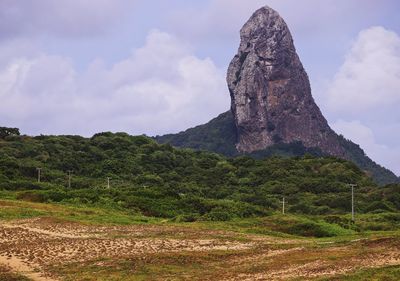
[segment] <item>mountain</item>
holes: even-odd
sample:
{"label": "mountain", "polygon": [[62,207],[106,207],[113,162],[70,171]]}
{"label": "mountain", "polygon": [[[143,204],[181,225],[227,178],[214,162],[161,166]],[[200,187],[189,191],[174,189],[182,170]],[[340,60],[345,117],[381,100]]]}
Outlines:
{"label": "mountain", "polygon": [[241,152],[252,152],[266,148],[277,143],[289,143],[300,141],[307,147],[317,147],[329,154],[341,157],[345,156],[344,150],[337,138],[335,133],[329,126],[312,97],[310,83],[306,72],[296,52],[291,34],[286,24],[276,11],[268,7],[263,7],[255,12],[240,31],[241,40],[238,52],[232,60],[228,68],[227,79],[228,86],[231,96],[231,107],[237,130],[237,150]]}
{"label": "mountain", "polygon": [[[210,151],[222,154],[226,156],[233,157],[242,154],[235,147],[237,136],[236,128],[234,118],[230,110],[211,120],[206,124],[201,125],[176,134],[171,134],[160,136],[156,136],[155,140],[160,143],[168,143],[176,147],[189,148]],[[347,159],[355,163],[358,167],[366,172],[380,185],[400,182],[400,180],[394,173],[371,160],[360,147],[360,146],[345,138],[341,135],[337,135],[337,140],[343,148]],[[270,146],[265,149],[253,152],[248,154],[256,158],[261,158],[275,155],[291,157],[302,156],[306,154],[310,154],[316,156],[330,156],[317,147],[306,147],[300,142],[293,142],[288,144],[284,143],[278,143]]]}
{"label": "mountain", "polygon": [[332,156],[352,161],[374,178],[377,183],[384,184],[399,182],[400,180],[394,173],[372,161],[358,145],[335,133],[329,126],[312,96],[309,79],[297,54],[289,28],[277,12],[268,7],[263,7],[255,12],[245,24],[240,31],[241,42],[237,53],[232,60],[227,71],[227,82],[231,98],[231,110],[222,114],[205,125],[198,126],[181,133],[154,137],[158,142],[171,144],[178,147],[184,147],[211,151],[223,154],[227,156],[235,156],[241,154],[248,154],[259,158],[273,155],[300,156],[308,153],[320,156]]}

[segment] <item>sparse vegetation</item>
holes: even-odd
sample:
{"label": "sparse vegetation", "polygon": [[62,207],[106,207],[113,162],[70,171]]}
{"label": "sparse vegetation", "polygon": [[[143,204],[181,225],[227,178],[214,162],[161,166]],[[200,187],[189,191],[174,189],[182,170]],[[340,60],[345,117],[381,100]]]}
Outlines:
{"label": "sparse vegetation", "polygon": [[8,268],[4,266],[0,265],[0,281],[32,281],[32,280],[26,277],[16,273],[12,272],[11,269]]}

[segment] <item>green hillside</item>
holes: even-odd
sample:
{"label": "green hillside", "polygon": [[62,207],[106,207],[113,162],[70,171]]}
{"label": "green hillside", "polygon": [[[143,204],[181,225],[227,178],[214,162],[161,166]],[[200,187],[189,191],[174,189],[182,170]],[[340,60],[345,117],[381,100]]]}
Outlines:
{"label": "green hillside", "polygon": [[[255,159],[248,156],[228,157],[209,152],[175,148],[168,144],[159,144],[152,139],[144,136],[133,136],[123,133],[99,133],[90,138],[75,136],[20,136],[15,133],[10,133],[0,138],[0,197],[8,197],[37,202],[54,202],[104,206],[127,210],[149,216],[170,218],[178,220],[227,220],[238,218],[264,216],[281,209],[281,199],[285,197],[288,212],[304,214],[346,214],[350,209],[350,195],[348,183],[354,183],[358,185],[356,192],[356,212],[388,212],[400,210],[400,185],[392,185],[379,189],[368,176],[351,162],[329,157],[320,158],[307,154],[303,157],[285,158],[276,156],[263,159]],[[67,171],[72,171],[71,188],[69,188]],[[37,182],[37,168],[41,168],[41,183]],[[107,177],[110,177],[110,189],[107,188]]]}
{"label": "green hillside", "polygon": [[[200,150],[205,150],[223,154],[230,157],[239,155],[235,147],[236,139],[236,130],[233,117],[230,111],[228,111],[211,120],[206,124],[198,126],[176,134],[171,134],[154,137],[160,143],[168,143],[174,146],[179,147],[190,148]],[[369,173],[379,185],[383,185],[391,183],[398,183],[400,180],[394,173],[371,160],[360,147],[349,140],[340,135],[338,137],[340,142],[346,151],[348,159],[352,161],[361,169]],[[261,158],[276,155],[289,157],[298,156],[302,156],[306,154],[311,154],[315,156],[329,156],[324,154],[317,148],[307,148],[303,146],[301,142],[289,144],[277,144],[264,150],[251,153],[250,156],[257,158]]]}

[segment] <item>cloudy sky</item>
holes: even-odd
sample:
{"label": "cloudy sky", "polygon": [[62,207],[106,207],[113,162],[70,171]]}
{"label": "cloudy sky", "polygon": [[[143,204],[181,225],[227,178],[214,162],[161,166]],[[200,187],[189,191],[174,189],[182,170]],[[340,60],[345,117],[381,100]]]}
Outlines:
{"label": "cloudy sky", "polygon": [[0,0],[0,126],[19,127],[25,134],[78,134],[88,136],[101,131],[124,131],[134,134],[152,135],[176,132],[203,123],[229,109],[230,101],[225,80],[226,69],[239,44],[239,29],[257,8],[268,4],[284,17],[292,32],[297,50],[310,77],[315,99],[332,127],[339,133],[361,145],[370,157],[400,175],[400,16],[400,1],[393,0],[178,0]]}

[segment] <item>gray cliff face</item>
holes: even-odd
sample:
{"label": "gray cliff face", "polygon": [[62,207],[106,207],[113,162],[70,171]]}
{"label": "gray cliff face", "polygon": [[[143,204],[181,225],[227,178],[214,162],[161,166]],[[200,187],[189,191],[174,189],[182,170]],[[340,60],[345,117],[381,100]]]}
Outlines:
{"label": "gray cliff face", "polygon": [[306,147],[318,147],[325,152],[340,157],[344,157],[344,149],[339,145],[335,132],[330,128],[313,98],[308,77],[296,52],[291,34],[286,24],[277,12],[268,7],[263,7],[254,13],[248,21],[242,28],[240,33],[241,41],[238,53],[233,59],[228,69],[227,80],[231,96],[231,109],[234,116],[237,129],[238,141],[236,146],[239,152],[250,152],[263,149],[278,142],[290,143],[294,141],[301,141]]}

